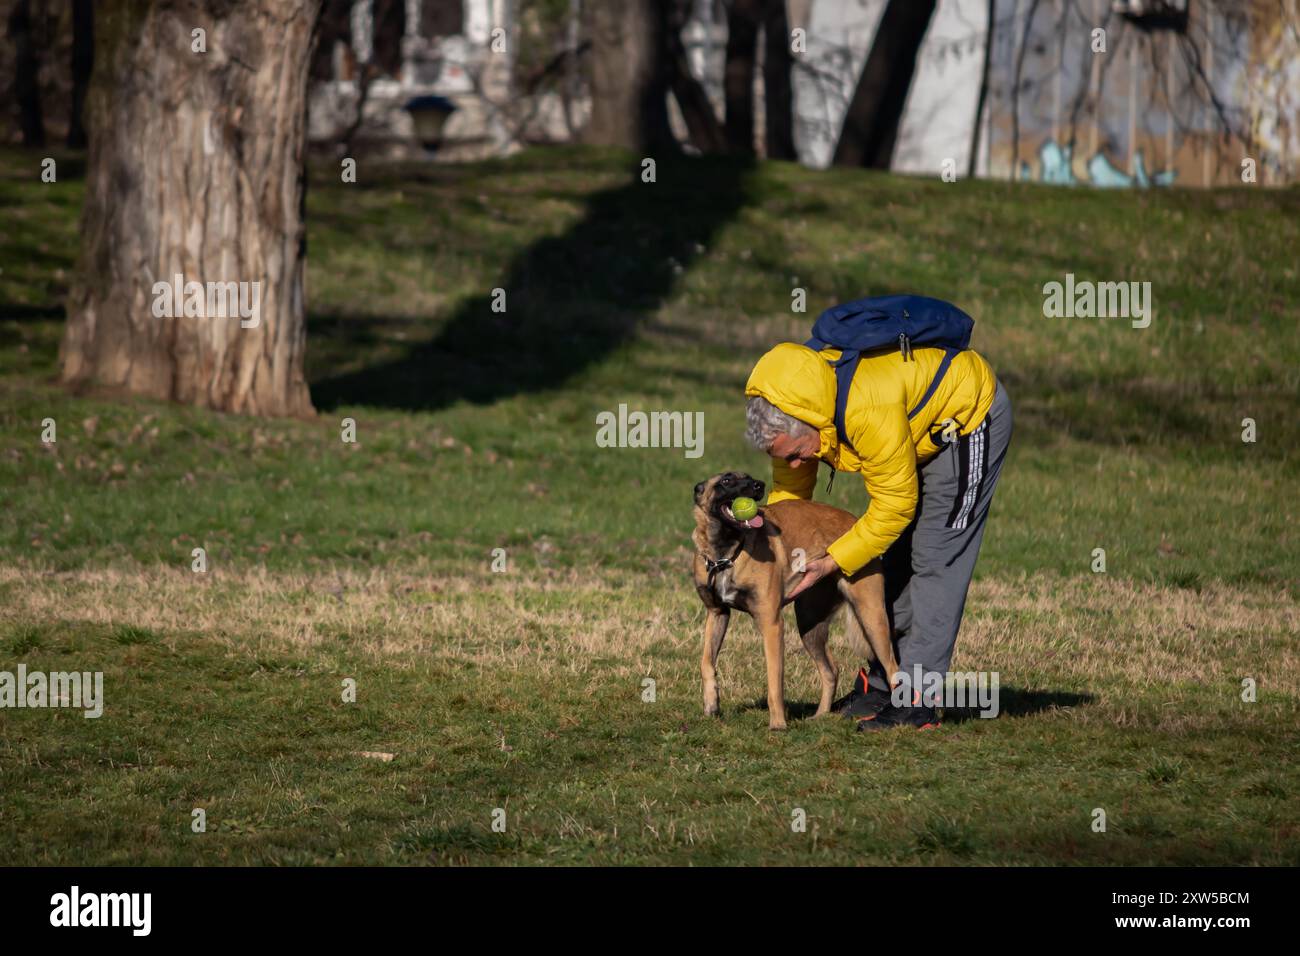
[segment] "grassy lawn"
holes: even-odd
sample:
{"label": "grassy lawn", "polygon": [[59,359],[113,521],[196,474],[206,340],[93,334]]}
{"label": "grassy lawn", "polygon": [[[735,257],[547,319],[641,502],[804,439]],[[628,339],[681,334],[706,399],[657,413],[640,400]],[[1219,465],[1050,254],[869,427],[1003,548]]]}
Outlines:
{"label": "grassy lawn", "polygon": [[[59,184],[41,184],[35,154],[0,154],[0,671],[103,671],[106,705],[98,720],[68,709],[0,710],[0,821],[5,863],[688,864],[1300,864],[1300,770],[1294,760],[1300,687],[1300,418],[1300,190],[1104,192],[692,160],[662,160],[650,185],[629,156],[561,148],[467,166],[360,166],[360,183],[344,185],[332,165],[314,165],[308,195],[309,370],[317,419],[261,421],[148,402],[70,395],[54,384],[63,299],[76,267],[81,181],[74,157],[61,157]],[[766,475],[766,461],[742,442],[741,386],[756,357],[777,340],[802,340],[816,313],[834,301],[900,290],[951,298],[977,318],[975,347],[991,360],[1015,403],[1016,433],[984,544],[953,669],[999,672],[1003,712],[997,720],[951,718],[937,733],[858,735],[843,720],[794,720],[784,736],[767,733],[761,646],[748,619],[736,621],[721,659],[724,719],[702,717],[697,664],[704,615],[688,579],[691,486],[724,468]],[[1146,330],[1123,319],[1045,319],[1042,286],[1067,274],[1096,281],[1151,281],[1156,315]],[[597,448],[596,414],[619,407],[704,412],[705,450]],[[792,717],[811,712],[818,682],[798,640],[787,645]],[[861,511],[862,483],[843,475],[830,500]],[[832,650],[847,676],[857,662],[836,634]],[[792,289],[807,290],[807,314],[791,313]],[[191,572],[193,548],[206,549],[208,572]],[[1255,420],[1259,441],[1242,442],[1243,418]],[[40,441],[45,418],[55,419],[57,442]],[[1095,548],[1106,549],[1106,574],[1092,572]],[[194,809],[206,811],[206,833],[191,831]]]}

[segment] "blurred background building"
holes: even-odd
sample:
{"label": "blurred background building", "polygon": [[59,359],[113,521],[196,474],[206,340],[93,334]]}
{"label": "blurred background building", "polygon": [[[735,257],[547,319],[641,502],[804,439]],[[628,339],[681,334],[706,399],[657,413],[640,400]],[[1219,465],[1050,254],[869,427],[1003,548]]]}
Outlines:
{"label": "blurred background building", "polygon": [[[890,164],[897,171],[938,175],[949,160],[962,174],[1100,186],[1223,185],[1242,182],[1243,160],[1254,160],[1259,183],[1288,184],[1300,178],[1300,21],[1296,0],[939,0],[920,49]],[[435,159],[451,161],[505,154],[531,143],[566,142],[579,136],[592,109],[586,83],[585,0],[325,0],[309,99],[309,136],[316,149],[370,150],[393,156],[428,155],[416,138],[407,104],[419,96],[443,96],[455,106]],[[0,49],[0,101],[7,105],[6,141],[78,141],[72,118],[78,93],[75,64],[89,50],[76,25],[88,15],[89,0],[0,0],[7,35]],[[887,0],[786,0],[787,22],[804,47],[792,57],[793,125],[799,161],[816,168],[828,165]],[[730,6],[723,0],[676,0],[690,6],[681,35],[691,73],[722,120]],[[762,68],[755,69],[755,152],[764,153]],[[670,96],[670,115],[679,140],[688,142],[686,125]]]}

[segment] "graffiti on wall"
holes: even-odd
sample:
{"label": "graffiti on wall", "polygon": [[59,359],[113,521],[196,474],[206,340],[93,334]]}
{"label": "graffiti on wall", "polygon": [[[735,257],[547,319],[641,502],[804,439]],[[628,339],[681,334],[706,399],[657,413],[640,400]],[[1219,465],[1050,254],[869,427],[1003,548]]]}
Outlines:
{"label": "graffiti on wall", "polygon": [[1034,176],[1029,164],[1021,161],[1020,179],[1058,185],[1073,185],[1088,184],[1103,188],[1143,188],[1172,185],[1178,172],[1171,169],[1161,171],[1152,176],[1147,173],[1142,150],[1137,150],[1134,157],[1134,172],[1131,176],[1113,165],[1103,152],[1096,152],[1087,163],[1084,177],[1077,176],[1072,166],[1073,146],[1063,146],[1050,139],[1040,147],[1038,174]]}
{"label": "graffiti on wall", "polygon": [[[1120,12],[1107,0],[1039,0],[998,5],[989,69],[990,86],[984,164],[990,175],[1052,183],[1121,188],[1176,185],[1214,186],[1255,182],[1282,186],[1300,176],[1300,0],[1249,0],[1196,3],[1175,27]],[[1258,179],[1245,179],[1244,168],[1257,171]]]}

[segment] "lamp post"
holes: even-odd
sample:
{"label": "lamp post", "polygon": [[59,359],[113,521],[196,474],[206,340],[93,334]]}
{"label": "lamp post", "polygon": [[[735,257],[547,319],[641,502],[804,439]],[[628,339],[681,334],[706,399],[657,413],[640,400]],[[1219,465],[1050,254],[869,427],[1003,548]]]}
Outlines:
{"label": "lamp post", "polygon": [[426,95],[413,98],[404,107],[412,118],[416,139],[429,151],[435,151],[441,145],[443,128],[447,119],[458,107],[444,96]]}

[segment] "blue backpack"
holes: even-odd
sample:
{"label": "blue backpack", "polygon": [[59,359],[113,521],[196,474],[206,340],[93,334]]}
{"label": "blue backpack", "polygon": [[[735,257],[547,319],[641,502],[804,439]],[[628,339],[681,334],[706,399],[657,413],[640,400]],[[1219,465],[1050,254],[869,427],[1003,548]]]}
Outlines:
{"label": "blue backpack", "polygon": [[845,428],[845,411],[850,384],[862,354],[896,348],[909,360],[913,347],[937,347],[945,350],[945,355],[930,385],[915,407],[907,413],[912,419],[932,397],[957,353],[968,348],[974,323],[972,318],[954,305],[934,298],[906,294],[865,298],[834,306],[820,314],[813,327],[812,336],[804,345],[817,351],[828,347],[841,350],[841,357],[831,364],[836,373],[837,389],[834,419],[840,441],[849,445]]}

